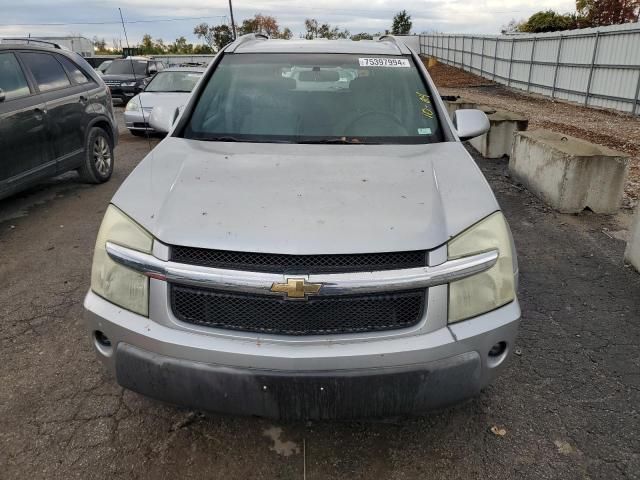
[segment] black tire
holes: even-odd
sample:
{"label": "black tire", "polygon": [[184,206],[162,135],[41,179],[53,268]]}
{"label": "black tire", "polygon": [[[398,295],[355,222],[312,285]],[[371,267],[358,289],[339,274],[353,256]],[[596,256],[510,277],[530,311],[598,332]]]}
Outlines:
{"label": "black tire", "polygon": [[101,128],[96,127],[92,127],[87,136],[87,142],[85,150],[85,158],[83,164],[78,170],[81,180],[88,183],[98,184],[108,181],[112,175],[114,162],[113,144],[109,135]]}
{"label": "black tire", "polygon": [[129,132],[133,135],[139,137],[147,137],[148,135],[148,133],[144,130],[137,130],[129,129]]}

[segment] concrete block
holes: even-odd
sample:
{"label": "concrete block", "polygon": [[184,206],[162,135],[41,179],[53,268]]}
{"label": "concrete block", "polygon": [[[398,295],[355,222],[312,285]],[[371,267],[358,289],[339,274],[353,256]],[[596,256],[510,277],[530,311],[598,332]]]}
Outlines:
{"label": "concrete block", "polygon": [[640,204],[636,209],[636,211],[630,232],[630,237],[624,255],[625,260],[631,264],[640,273]]}
{"label": "concrete block", "polygon": [[461,109],[476,109],[478,106],[478,104],[470,101],[461,97],[459,97],[454,100],[449,100],[445,99],[444,102],[448,112],[450,119],[453,120],[453,115],[456,110]]}
{"label": "concrete block", "polygon": [[520,131],[525,131],[528,126],[528,119],[520,114],[507,111],[487,111],[481,106],[479,107],[486,112],[490,122],[490,129],[488,133],[470,140],[470,144],[485,158],[500,158],[506,155],[510,155],[512,151],[515,134]]}
{"label": "concrete block", "polygon": [[619,209],[628,168],[629,158],[623,153],[573,137],[545,130],[535,130],[516,134],[509,166],[512,176],[525,185],[531,191],[556,210],[567,213],[576,213],[588,208],[597,213],[613,214]]}

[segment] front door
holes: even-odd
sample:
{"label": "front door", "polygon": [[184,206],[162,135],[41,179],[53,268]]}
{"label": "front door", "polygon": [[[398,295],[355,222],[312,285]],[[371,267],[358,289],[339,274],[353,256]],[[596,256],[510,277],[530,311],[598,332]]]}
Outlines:
{"label": "front door", "polygon": [[55,171],[55,164],[49,150],[45,102],[29,83],[21,65],[14,53],[8,52],[0,52],[0,127],[0,192],[14,189],[20,184],[35,176],[45,175]]}
{"label": "front door", "polygon": [[56,58],[56,53],[22,52],[19,55],[31,73],[36,84],[46,104],[53,154],[56,163],[66,163],[79,164],[84,151],[86,120],[85,108],[88,104],[86,86],[73,84],[61,63]]}

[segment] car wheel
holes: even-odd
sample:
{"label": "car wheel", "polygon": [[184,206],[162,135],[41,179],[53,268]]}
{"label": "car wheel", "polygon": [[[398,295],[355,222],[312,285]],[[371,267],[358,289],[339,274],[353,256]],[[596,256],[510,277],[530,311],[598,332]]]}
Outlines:
{"label": "car wheel", "polygon": [[131,129],[129,130],[132,135],[139,137],[144,137],[148,136],[147,132],[143,130],[133,130]]}
{"label": "car wheel", "polygon": [[113,146],[109,135],[102,129],[98,127],[92,127],[87,138],[87,143],[85,151],[85,159],[83,164],[79,169],[80,178],[87,183],[102,183],[107,181],[112,176],[114,161]]}

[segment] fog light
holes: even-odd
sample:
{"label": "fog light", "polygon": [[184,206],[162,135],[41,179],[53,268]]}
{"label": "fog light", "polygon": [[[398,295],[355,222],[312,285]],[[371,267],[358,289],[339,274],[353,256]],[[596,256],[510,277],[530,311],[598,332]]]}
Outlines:
{"label": "fog light", "polygon": [[494,345],[490,350],[488,354],[489,358],[495,358],[501,356],[506,350],[507,345],[506,342],[499,342]]}
{"label": "fog light", "polygon": [[103,332],[96,330],[94,333],[94,344],[97,350],[103,355],[108,357],[112,355],[113,351],[112,342]]}

